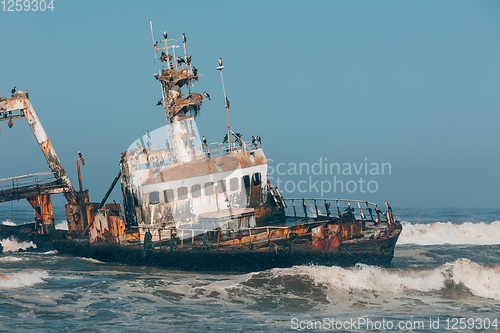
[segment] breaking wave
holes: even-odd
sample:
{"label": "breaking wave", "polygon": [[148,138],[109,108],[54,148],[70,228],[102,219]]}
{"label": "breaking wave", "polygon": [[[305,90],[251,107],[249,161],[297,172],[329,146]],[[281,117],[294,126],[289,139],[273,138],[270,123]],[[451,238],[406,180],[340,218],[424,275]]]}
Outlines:
{"label": "breaking wave", "polygon": [[475,223],[467,222],[460,224],[454,224],[450,222],[437,222],[429,224],[414,224],[407,222],[403,222],[403,230],[397,244],[437,245],[442,244],[462,244],[483,245],[500,244],[500,221],[495,221],[491,223],[483,223],[485,222]]}
{"label": "breaking wave", "polygon": [[55,224],[55,229],[60,230],[68,230],[68,224],[67,220],[61,220],[61,221]]}
{"label": "breaking wave", "polygon": [[37,246],[32,241],[28,242],[20,242],[15,238],[12,235],[11,237],[6,239],[0,240],[1,245],[2,244],[4,253],[5,252],[16,252],[20,250],[25,250],[31,247],[36,248]]}
{"label": "breaking wave", "polygon": [[7,219],[1,223],[4,225],[9,226],[16,226],[16,223],[12,222],[10,219]]}
{"label": "breaking wave", "polygon": [[44,283],[45,279],[49,279],[49,275],[47,271],[37,270],[28,271],[17,273],[8,273],[4,274],[0,273],[0,288],[5,289],[10,289],[24,287],[29,287],[39,283]]}
{"label": "breaking wave", "polygon": [[433,269],[423,270],[393,270],[372,266],[362,265],[349,269],[337,267],[311,266],[304,266],[294,267],[299,273],[306,274],[313,278],[315,282],[337,290],[354,291],[371,291],[401,293],[405,291],[416,291],[427,292],[445,289],[452,287],[457,287],[466,289],[476,296],[500,300],[500,265],[488,266],[479,264],[465,258],[461,258]]}

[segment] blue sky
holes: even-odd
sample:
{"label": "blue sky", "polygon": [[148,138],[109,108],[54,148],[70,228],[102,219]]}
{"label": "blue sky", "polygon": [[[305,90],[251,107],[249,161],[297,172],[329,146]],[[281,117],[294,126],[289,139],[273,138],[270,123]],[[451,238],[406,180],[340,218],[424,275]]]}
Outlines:
{"label": "blue sky", "polygon": [[[225,132],[225,111],[219,73],[215,69],[219,57],[224,58],[224,79],[231,106],[231,127],[247,139],[260,134],[271,167],[318,163],[319,160],[348,165],[391,163],[391,174],[365,176],[364,180],[377,182],[377,192],[327,192],[324,197],[357,198],[380,202],[387,200],[395,207],[499,207],[500,131],[500,1],[105,1],[55,1],[53,12],[0,12],[1,53],[0,96],[9,96],[13,86],[30,91],[31,101],[74,186],[78,186],[76,171],[77,151],[82,151],[87,164],[82,169],[84,187],[90,189],[91,200],[99,202],[118,171],[119,154],[147,130],[151,131],[165,124],[164,113],[154,105],[161,97],[159,88],[152,75],[159,69],[154,62],[149,20],[153,22],[157,40],[164,29],[180,42],[182,32],[187,34],[187,50],[202,77],[193,91],[210,93],[212,100],[205,102],[198,119],[199,132],[210,141],[221,141]],[[49,170],[26,122],[16,121],[12,129],[0,123],[0,178]],[[273,181],[289,182],[288,189],[302,181],[311,182],[359,181],[359,175],[336,175],[326,174],[278,175],[274,172]],[[312,186],[310,194],[283,191],[286,196],[320,196]],[[121,200],[120,192],[115,190],[111,199]],[[53,199],[55,204],[63,203],[63,199]]]}

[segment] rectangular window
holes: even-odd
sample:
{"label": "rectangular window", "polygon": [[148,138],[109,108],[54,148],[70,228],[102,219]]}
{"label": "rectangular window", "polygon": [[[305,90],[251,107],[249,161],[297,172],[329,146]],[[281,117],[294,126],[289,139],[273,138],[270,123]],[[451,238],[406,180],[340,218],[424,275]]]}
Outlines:
{"label": "rectangular window", "polygon": [[221,180],[217,182],[217,187],[218,193],[221,193],[226,192],[226,182],[225,180]]}
{"label": "rectangular window", "polygon": [[242,177],[243,183],[243,185],[245,189],[250,188],[250,177],[247,175],[246,175]]}
{"label": "rectangular window", "polygon": [[213,195],[214,193],[214,184],[213,182],[209,182],[204,185],[205,195],[210,196],[208,195]]}
{"label": "rectangular window", "polygon": [[164,191],[164,201],[168,203],[169,202],[173,202],[174,200],[174,191],[172,189],[168,189]]}
{"label": "rectangular window", "polygon": [[179,200],[183,200],[187,199],[188,195],[188,191],[187,187],[180,187],[178,190],[178,198]]}
{"label": "rectangular window", "polygon": [[150,192],[149,195],[149,203],[152,204],[158,204],[160,201],[159,196],[159,192],[157,191],[153,192]]}
{"label": "rectangular window", "polygon": [[238,190],[239,186],[239,183],[238,178],[231,178],[230,181],[230,190],[232,191],[234,191]]}
{"label": "rectangular window", "polygon": [[197,198],[201,196],[201,185],[197,184],[191,187],[191,194],[192,198]]}
{"label": "rectangular window", "polygon": [[261,184],[261,174],[259,173],[254,173],[252,177],[252,180],[253,186],[257,186]]}

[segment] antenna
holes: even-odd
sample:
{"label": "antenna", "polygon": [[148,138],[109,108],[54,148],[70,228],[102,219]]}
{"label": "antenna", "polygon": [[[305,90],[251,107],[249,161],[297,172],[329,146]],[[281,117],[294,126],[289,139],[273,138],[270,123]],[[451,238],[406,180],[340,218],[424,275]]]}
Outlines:
{"label": "antenna", "polygon": [[152,37],[154,49],[155,49],[154,53],[155,61],[156,59],[157,44],[154,38],[153,29],[151,19],[150,22],[149,20],[150,24],[150,25]]}
{"label": "antenna", "polygon": [[186,44],[186,37],[184,32],[182,35],[183,42],[184,54],[184,59],[186,64],[186,68],[190,68],[191,67],[189,64],[189,67],[187,61]]}
{"label": "antenna", "polygon": [[229,110],[228,112],[229,107],[228,98],[227,100],[224,84],[222,71],[224,68],[224,66],[222,64],[222,58],[219,58],[218,62],[219,66],[216,69],[220,71],[222,84],[224,96],[224,100],[226,113],[228,129],[229,148],[230,150],[232,149],[232,145],[231,132],[229,122]]}

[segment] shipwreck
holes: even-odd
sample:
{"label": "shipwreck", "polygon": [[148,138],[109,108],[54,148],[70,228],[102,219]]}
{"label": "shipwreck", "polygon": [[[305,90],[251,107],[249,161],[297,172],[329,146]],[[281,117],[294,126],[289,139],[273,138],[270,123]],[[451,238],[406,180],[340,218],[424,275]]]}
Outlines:
{"label": "shipwreck", "polygon": [[[98,203],[90,202],[88,190],[83,190],[79,178],[80,190],[74,189],[25,92],[14,92],[10,98],[0,98],[0,122],[25,117],[52,171],[0,179],[0,202],[27,199],[36,211],[34,224],[19,227],[0,226],[0,234],[33,240],[43,248],[52,247],[63,253],[134,265],[150,265],[167,268],[200,271],[249,271],[306,264],[351,266],[360,263],[389,266],[402,228],[394,218],[388,202],[384,213],[378,205],[367,201],[317,198],[284,198],[268,179],[267,160],[257,135],[251,142],[243,141],[242,134],[233,132],[229,123],[229,101],[225,94],[223,76],[224,66],[220,57],[215,69],[220,72],[227,119],[227,132],[222,143],[209,143],[199,133],[195,120],[209,94],[190,92],[201,77],[186,50],[186,36],[182,34],[183,54],[174,54],[178,45],[163,32],[163,39],[152,41],[162,68],[154,76],[162,91],[157,106],[165,113],[166,125],[146,134],[131,143],[119,160],[119,171],[103,199]],[[62,193],[66,199],[67,231],[55,230],[50,195]],[[118,181],[121,185],[122,203],[105,203]],[[76,165],[84,164],[83,156],[79,154]]]}

